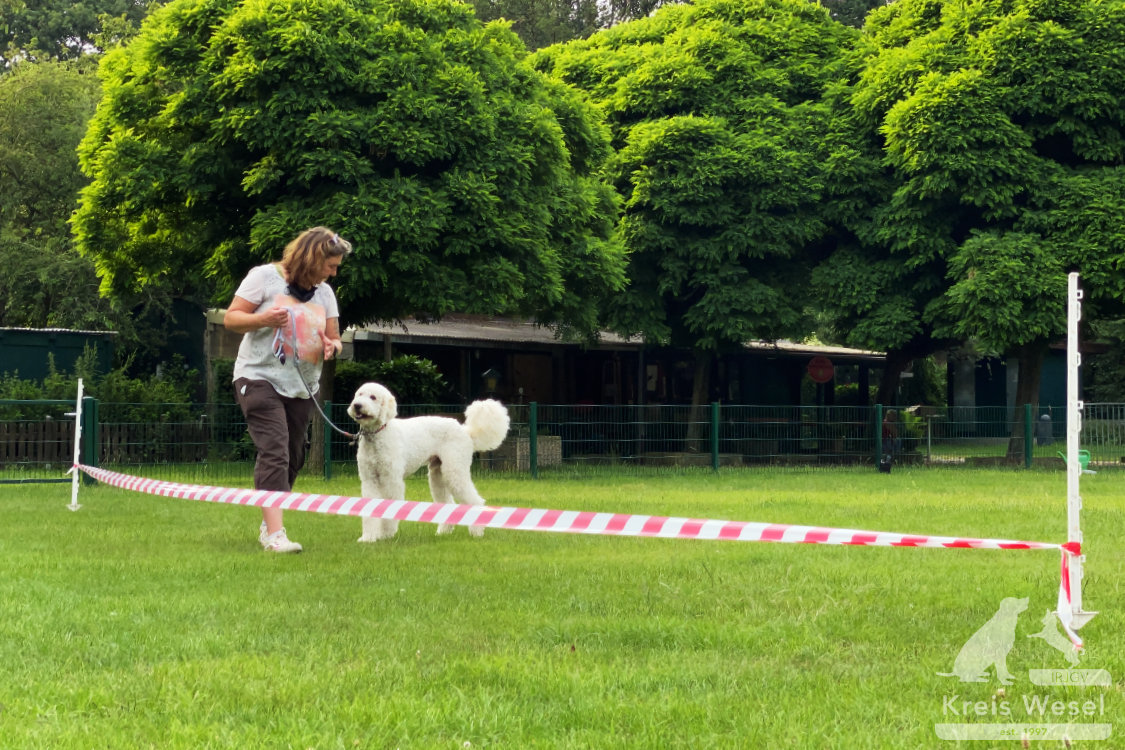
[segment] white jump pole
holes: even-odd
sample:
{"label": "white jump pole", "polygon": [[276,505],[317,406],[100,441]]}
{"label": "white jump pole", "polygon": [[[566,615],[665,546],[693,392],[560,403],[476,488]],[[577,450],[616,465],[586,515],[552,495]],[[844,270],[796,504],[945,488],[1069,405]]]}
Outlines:
{"label": "white jump pole", "polygon": [[82,507],[78,502],[78,495],[80,480],[80,472],[76,467],[80,463],[81,453],[82,423],[82,408],[84,392],[83,380],[79,377],[77,387],[77,395],[76,408],[74,413],[75,419],[73,462],[70,472],[72,476],[72,484],[71,503],[67,506],[69,510],[76,511]]}
{"label": "white jump pole", "polygon": [[[1078,285],[1079,274],[1072,272],[1068,276],[1067,384],[1067,444],[1066,448],[1068,528],[1068,542],[1082,543],[1083,539],[1080,521],[1082,502],[1079,486],[1082,469],[1079,460],[1080,441],[1082,428],[1083,403],[1079,398],[1079,370],[1081,358],[1078,348],[1082,293]],[[1098,613],[1083,610],[1082,593],[1083,566],[1086,559],[1085,553],[1072,557],[1069,566],[1069,575],[1072,621],[1071,626],[1077,631]]]}

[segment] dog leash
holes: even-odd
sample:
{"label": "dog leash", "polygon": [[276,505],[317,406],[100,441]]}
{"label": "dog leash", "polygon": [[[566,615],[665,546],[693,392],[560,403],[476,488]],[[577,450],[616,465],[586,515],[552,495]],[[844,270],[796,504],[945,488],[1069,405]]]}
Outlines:
{"label": "dog leash", "polygon": [[357,433],[350,433],[342,429],[334,424],[325,413],[315,398],[300,372],[298,367],[298,373],[309,394],[314,406],[326,424],[328,426],[341,435],[349,439],[354,444],[361,435]]}
{"label": "dog leash", "polygon": [[[292,335],[293,345],[293,356],[294,366],[299,378],[315,408],[322,418],[327,426],[354,443],[358,440],[358,434],[348,432],[335,425],[323,410],[312,392],[299,367],[300,358],[297,347],[296,326],[292,309],[286,306],[287,318],[287,324]],[[282,328],[278,327],[273,342],[273,353],[283,367],[288,362],[284,350]]]}

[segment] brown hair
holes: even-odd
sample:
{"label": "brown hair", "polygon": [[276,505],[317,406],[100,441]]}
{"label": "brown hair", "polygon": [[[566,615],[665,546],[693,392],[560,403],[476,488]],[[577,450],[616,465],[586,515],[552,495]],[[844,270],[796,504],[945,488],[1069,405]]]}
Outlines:
{"label": "brown hair", "polygon": [[351,244],[329,228],[320,226],[305,230],[285,247],[281,265],[285,272],[286,280],[306,289],[310,289],[321,281],[324,262],[330,257],[345,257],[352,252]]}

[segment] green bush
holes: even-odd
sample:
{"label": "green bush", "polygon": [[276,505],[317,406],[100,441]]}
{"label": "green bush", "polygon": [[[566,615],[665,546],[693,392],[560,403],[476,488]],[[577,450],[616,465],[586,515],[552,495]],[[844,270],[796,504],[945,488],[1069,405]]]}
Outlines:
{"label": "green bush", "polygon": [[901,435],[903,439],[903,449],[908,452],[918,451],[923,438],[926,433],[925,417],[913,410],[900,410],[901,424]]}
{"label": "green bush", "polygon": [[212,374],[215,387],[212,400],[218,403],[233,404],[237,403],[235,399],[235,392],[232,383],[235,360],[218,358],[211,361]]}
{"label": "green bush", "polygon": [[[364,383],[373,381],[383,384],[393,392],[400,404],[439,404],[449,388],[437,367],[429,360],[411,355],[402,355],[390,361],[370,361],[360,362],[339,360],[336,364],[333,386],[333,402],[344,403],[349,401],[357,388]],[[233,389],[228,386],[233,378],[234,359],[217,359],[212,361],[212,373],[217,386],[215,400],[234,404]]]}
{"label": "green bush", "polygon": [[860,402],[859,383],[848,383],[840,385],[836,385],[834,395],[834,406],[868,406],[875,403],[878,389],[874,386],[869,386],[867,400]]}
{"label": "green bush", "polygon": [[912,377],[904,377],[900,382],[899,403],[909,405],[917,405],[942,406],[946,404],[947,372],[944,364],[939,364],[932,356],[913,360]]}
{"label": "green bush", "polygon": [[441,373],[430,360],[411,355],[403,355],[388,361],[355,362],[342,360],[337,363],[334,384],[335,400],[342,403],[348,401],[359,386],[367,382],[379,382],[391,390],[400,404],[435,404],[440,402],[448,387]]}
{"label": "green bush", "polygon": [[[20,400],[24,401],[57,400],[75,401],[77,394],[77,380],[83,379],[84,394],[107,404],[113,404],[114,414],[102,416],[120,422],[179,421],[196,417],[191,395],[198,376],[198,371],[184,369],[181,358],[174,361],[165,374],[138,379],[127,374],[130,362],[103,374],[98,371],[96,353],[89,346],[76,362],[73,373],[58,372],[53,357],[49,355],[49,373],[43,380],[23,379],[17,373],[0,376],[0,400]],[[25,404],[13,404],[0,407],[0,420],[37,419],[56,414],[59,407]]]}

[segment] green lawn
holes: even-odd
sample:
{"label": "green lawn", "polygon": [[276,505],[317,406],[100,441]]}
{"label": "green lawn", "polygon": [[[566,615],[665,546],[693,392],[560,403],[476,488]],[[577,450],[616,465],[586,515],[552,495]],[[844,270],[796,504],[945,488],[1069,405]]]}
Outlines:
{"label": "green lawn", "polygon": [[[69,485],[0,486],[0,748],[921,748],[957,746],[935,738],[935,723],[1067,722],[1068,716],[1027,716],[1025,700],[1095,701],[1099,711],[1070,722],[1113,724],[1114,737],[1089,747],[1125,747],[1125,619],[1121,612],[1125,532],[1125,493],[1116,472],[1083,478],[1087,551],[1086,605],[1102,613],[1081,631],[1088,643],[1080,667],[1107,669],[1113,687],[1043,688],[1029,683],[1028,669],[1067,667],[1064,657],[1033,634],[1057,595],[1059,559],[1055,552],[846,547],[622,538],[489,530],[478,540],[463,531],[438,539],[432,525],[404,523],[393,542],[359,545],[359,520],[289,512],[286,527],[307,551],[299,556],[267,556],[257,545],[258,510],[136,494],[106,487],[82,488],[80,512],[68,511]],[[890,476],[867,470],[770,471],[520,479],[485,475],[477,485],[492,504],[825,525],[913,533],[1065,541],[1065,475],[1061,472],[897,468]],[[1017,680],[998,695],[999,682],[965,683],[947,676],[964,642],[991,617],[1005,597],[1029,597],[1007,664]],[[359,494],[354,477],[327,483],[303,479],[299,490]],[[428,500],[424,479],[413,479],[407,497]],[[1020,742],[965,742],[964,747],[1020,747]]]}

